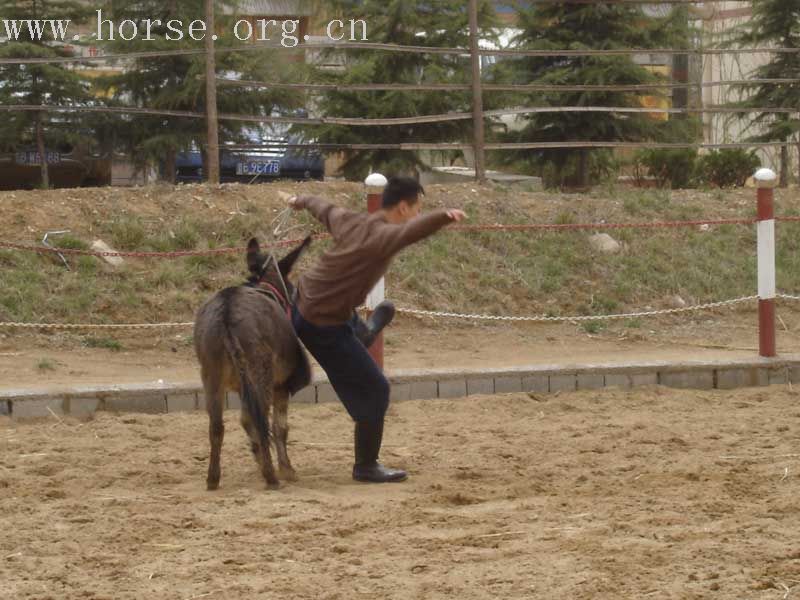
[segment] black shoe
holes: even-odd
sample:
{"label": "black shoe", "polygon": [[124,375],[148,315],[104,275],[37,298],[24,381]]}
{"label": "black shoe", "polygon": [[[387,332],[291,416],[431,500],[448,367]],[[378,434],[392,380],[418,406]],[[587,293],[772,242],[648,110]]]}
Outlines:
{"label": "black shoe", "polygon": [[353,469],[353,479],[357,481],[380,483],[404,481],[407,477],[407,473],[399,469],[386,468],[377,461],[382,441],[383,427],[383,421],[376,422],[356,422],[355,427],[355,463]]}
{"label": "black shoe", "polygon": [[357,317],[354,328],[356,337],[360,340],[365,347],[369,348],[374,342],[379,333],[392,321],[395,315],[395,308],[392,302],[388,301],[384,301],[379,303],[366,322]]}

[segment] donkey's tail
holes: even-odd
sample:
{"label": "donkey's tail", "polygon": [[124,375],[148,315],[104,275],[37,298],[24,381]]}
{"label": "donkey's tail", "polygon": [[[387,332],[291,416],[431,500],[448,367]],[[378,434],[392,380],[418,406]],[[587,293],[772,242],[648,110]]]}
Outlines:
{"label": "donkey's tail", "polygon": [[264,412],[263,389],[256,383],[256,379],[252,375],[251,366],[238,340],[231,332],[229,327],[225,326],[225,332],[223,340],[226,349],[235,368],[239,373],[242,405],[249,415],[258,435],[262,448],[268,448],[270,434],[267,420],[267,416]]}

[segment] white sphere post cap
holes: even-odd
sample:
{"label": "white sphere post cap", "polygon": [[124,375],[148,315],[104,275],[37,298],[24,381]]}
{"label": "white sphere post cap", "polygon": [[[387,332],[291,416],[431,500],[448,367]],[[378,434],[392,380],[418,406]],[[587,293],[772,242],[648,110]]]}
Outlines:
{"label": "white sphere post cap", "polygon": [[777,179],[776,173],[772,170],[768,168],[761,168],[755,173],[754,177],[759,188],[760,187],[773,187]]}
{"label": "white sphere post cap", "polygon": [[364,182],[366,186],[370,187],[379,188],[383,188],[387,185],[388,181],[386,177],[379,173],[372,173],[366,178]]}

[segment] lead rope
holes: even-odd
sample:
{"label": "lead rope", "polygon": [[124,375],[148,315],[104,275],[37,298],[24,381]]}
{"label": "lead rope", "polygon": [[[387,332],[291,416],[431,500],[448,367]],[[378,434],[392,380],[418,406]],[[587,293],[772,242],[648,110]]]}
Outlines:
{"label": "lead rope", "polygon": [[292,208],[287,206],[283,211],[276,216],[271,223],[271,229],[272,239],[269,245],[269,256],[262,267],[262,270],[266,270],[270,260],[274,263],[279,280],[288,306],[291,306],[292,300],[289,296],[288,289],[279,267],[279,263],[275,256],[273,249],[281,236],[298,227],[299,225],[291,228],[285,229],[284,228],[289,220]]}
{"label": "lead rope", "polygon": [[289,295],[288,290],[278,264],[278,262],[273,253],[270,249],[268,260],[264,263],[263,269],[266,269],[271,260],[275,265],[276,271],[281,284],[286,301],[288,306],[291,306],[292,301]]}

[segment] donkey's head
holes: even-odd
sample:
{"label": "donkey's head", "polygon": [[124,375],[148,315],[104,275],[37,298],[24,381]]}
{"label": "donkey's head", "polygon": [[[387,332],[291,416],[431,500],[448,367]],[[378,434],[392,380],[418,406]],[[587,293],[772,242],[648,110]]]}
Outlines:
{"label": "donkey's head", "polygon": [[[252,285],[261,282],[266,282],[282,292],[281,277],[284,281],[290,296],[293,294],[294,288],[288,278],[295,263],[302,253],[311,243],[312,237],[308,235],[301,244],[278,261],[277,269],[269,253],[262,253],[257,239],[253,238],[249,241],[247,249],[247,265],[251,274],[248,280]],[[280,277],[277,275],[280,270]]]}

